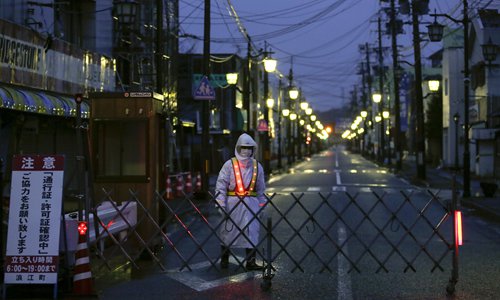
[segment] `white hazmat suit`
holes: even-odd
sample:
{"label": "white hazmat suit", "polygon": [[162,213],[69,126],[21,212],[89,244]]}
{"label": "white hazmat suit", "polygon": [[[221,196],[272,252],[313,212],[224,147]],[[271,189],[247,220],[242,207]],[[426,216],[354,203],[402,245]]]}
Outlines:
{"label": "white hazmat suit", "polygon": [[[236,185],[235,172],[233,168],[233,161],[230,159],[225,162],[220,171],[217,180],[215,190],[217,203],[225,211],[224,215],[228,217],[219,228],[219,236],[222,240],[223,258],[221,264],[224,268],[224,255],[224,249],[233,248],[245,248],[249,251],[253,251],[253,260],[255,260],[255,248],[259,241],[260,222],[257,219],[257,215],[266,202],[265,191],[265,180],[263,168],[261,164],[257,162],[257,176],[253,191],[250,195],[241,196],[227,195],[235,191]],[[250,135],[244,133],[238,139],[236,144],[234,153],[238,163],[244,188],[248,190],[253,177],[254,159],[257,149],[257,144]],[[250,269],[248,263],[247,261],[247,269]]]}

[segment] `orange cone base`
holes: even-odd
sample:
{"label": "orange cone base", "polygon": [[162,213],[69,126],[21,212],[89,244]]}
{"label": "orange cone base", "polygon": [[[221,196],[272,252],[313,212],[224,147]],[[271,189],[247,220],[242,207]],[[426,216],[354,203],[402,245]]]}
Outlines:
{"label": "orange cone base", "polygon": [[88,296],[96,294],[93,288],[93,280],[91,272],[89,253],[86,241],[86,235],[79,235],[79,242],[77,246],[77,250],[75,254],[75,264],[73,280],[73,295]]}

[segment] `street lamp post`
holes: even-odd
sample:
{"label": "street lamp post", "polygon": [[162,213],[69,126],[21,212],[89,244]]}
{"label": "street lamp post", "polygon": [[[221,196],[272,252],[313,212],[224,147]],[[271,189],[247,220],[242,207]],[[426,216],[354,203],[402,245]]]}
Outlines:
{"label": "street lamp post", "polygon": [[[269,119],[270,107],[266,103],[265,108],[264,119],[267,124],[267,131],[264,131],[263,136],[264,134],[264,171],[267,177],[271,172],[270,161],[271,157],[270,150],[270,142]],[[267,52],[267,45],[266,43],[264,54],[264,60],[263,60],[265,72],[264,73],[264,98],[266,102],[269,98],[270,100],[269,91],[269,78],[268,73],[273,72],[276,70],[277,61],[270,57],[271,52]]]}
{"label": "street lamp post", "polygon": [[[384,128],[384,122],[380,122],[379,144],[377,155],[378,161],[383,164],[384,156],[384,149],[385,145],[384,140],[384,133],[385,135]],[[381,93],[376,92],[372,94],[372,99],[374,103],[378,104],[379,109],[379,113],[383,111],[382,105],[383,97]]]}
{"label": "street lamp post", "polygon": [[420,35],[418,15],[419,11],[417,6],[419,1],[413,0],[411,5],[412,17],[412,30],[414,54],[415,87],[416,129],[416,147],[417,177],[422,180],[426,180],[426,175],[425,140],[423,99],[422,86],[422,71],[421,60]]}
{"label": "street lamp post", "polygon": [[459,116],[458,112],[454,114],[453,119],[453,120],[455,124],[455,164],[455,171],[457,171],[459,170],[458,151],[458,146],[459,140],[458,130]]}
{"label": "street lamp post", "polygon": [[277,138],[278,136],[278,159],[277,166],[278,170],[282,170],[282,133],[281,118],[282,88],[282,84],[281,77],[279,80],[278,97],[277,109],[278,113]]}
{"label": "street lamp post", "polygon": [[[435,17],[440,16],[445,17],[458,24],[462,24],[464,29],[464,72],[463,70],[464,78],[464,141],[463,164],[463,197],[470,197],[470,165],[469,132],[469,86],[470,82],[469,73],[469,64],[468,60],[469,56],[469,46],[468,29],[469,25],[468,6],[468,0],[463,0],[463,19],[459,20],[445,14],[430,14]],[[429,39],[432,41],[439,41],[442,39],[444,26],[440,24],[435,20],[434,23],[427,26],[429,33]]]}

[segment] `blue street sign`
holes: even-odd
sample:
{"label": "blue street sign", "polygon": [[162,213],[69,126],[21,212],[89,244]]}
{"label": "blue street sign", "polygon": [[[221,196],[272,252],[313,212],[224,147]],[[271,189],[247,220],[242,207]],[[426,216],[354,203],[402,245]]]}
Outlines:
{"label": "blue street sign", "polygon": [[198,87],[194,90],[193,94],[193,98],[196,100],[215,100],[215,91],[213,87],[211,85],[207,77],[205,75],[200,81]]}

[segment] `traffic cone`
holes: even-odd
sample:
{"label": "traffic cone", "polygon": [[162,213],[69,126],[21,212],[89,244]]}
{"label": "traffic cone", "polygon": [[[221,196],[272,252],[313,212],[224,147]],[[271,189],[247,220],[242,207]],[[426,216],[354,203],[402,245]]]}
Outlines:
{"label": "traffic cone", "polygon": [[183,179],[182,174],[181,174],[177,176],[176,193],[177,198],[178,197],[182,197],[183,195]]}
{"label": "traffic cone", "polygon": [[191,172],[188,172],[185,186],[185,191],[188,195],[189,194],[192,192],[192,181]]}
{"label": "traffic cone", "polygon": [[166,180],[166,184],[165,199],[168,200],[172,200],[174,199],[174,195],[172,189],[170,176],[167,173]]}
{"label": "traffic cone", "polygon": [[197,172],[196,179],[195,187],[195,191],[197,192],[201,191],[202,187],[201,176],[200,172]]}
{"label": "traffic cone", "polygon": [[75,263],[73,281],[73,293],[76,295],[95,295],[93,288],[91,269],[90,263],[89,252],[86,240],[86,234],[79,234],[79,238],[78,243],[77,250],[75,254]]}

